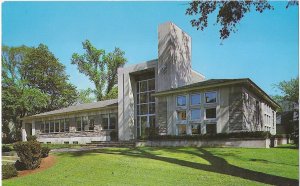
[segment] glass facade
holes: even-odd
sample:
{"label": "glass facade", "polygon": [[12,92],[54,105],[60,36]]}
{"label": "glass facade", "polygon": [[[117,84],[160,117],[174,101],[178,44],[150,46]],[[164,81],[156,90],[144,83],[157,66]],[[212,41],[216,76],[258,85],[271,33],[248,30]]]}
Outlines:
{"label": "glass facade", "polygon": [[155,79],[153,78],[154,79],[150,79],[139,81],[137,83],[137,98],[136,102],[137,118],[136,131],[137,137],[144,137],[148,136],[151,132],[151,131],[155,131],[155,98],[153,95],[155,92]]}

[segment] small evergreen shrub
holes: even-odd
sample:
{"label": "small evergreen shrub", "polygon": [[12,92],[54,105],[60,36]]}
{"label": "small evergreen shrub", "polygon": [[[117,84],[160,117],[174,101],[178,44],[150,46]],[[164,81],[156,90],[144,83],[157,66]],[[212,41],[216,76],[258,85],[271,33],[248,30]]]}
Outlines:
{"label": "small evergreen shrub", "polygon": [[14,165],[17,170],[19,171],[26,170],[26,165],[22,162],[18,160],[17,160]]}
{"label": "small evergreen shrub", "polygon": [[38,168],[41,162],[41,146],[39,142],[35,141],[28,141],[26,142],[18,142],[14,144],[14,148],[20,158],[20,161],[25,164],[26,169],[33,169]]}
{"label": "small evergreen shrub", "polygon": [[51,149],[47,147],[42,147],[41,150],[41,157],[43,158],[48,157],[48,155]]}
{"label": "small evergreen shrub", "polygon": [[17,176],[18,174],[18,173],[14,165],[12,164],[5,164],[3,165],[2,166],[2,179],[6,179]]}
{"label": "small evergreen shrub", "polygon": [[8,152],[12,151],[12,148],[8,146],[4,145],[2,147],[2,152]]}
{"label": "small evergreen shrub", "polygon": [[27,137],[27,141],[36,141],[37,139],[37,137],[35,136],[27,136],[26,139]]}

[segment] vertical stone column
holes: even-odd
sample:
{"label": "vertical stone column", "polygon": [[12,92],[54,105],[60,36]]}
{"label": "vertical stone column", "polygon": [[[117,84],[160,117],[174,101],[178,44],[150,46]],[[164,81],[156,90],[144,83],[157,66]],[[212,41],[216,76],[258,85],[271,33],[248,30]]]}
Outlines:
{"label": "vertical stone column", "polygon": [[22,127],[22,141],[27,141],[27,137],[26,139],[27,136],[25,127],[25,123],[23,120]]}
{"label": "vertical stone column", "polygon": [[157,83],[157,90],[160,91],[167,90],[171,88],[175,88],[186,85],[191,83],[191,37],[173,23],[169,22],[159,25],[158,32],[158,74],[157,81],[160,83]]}
{"label": "vertical stone column", "polygon": [[35,121],[32,121],[32,135],[33,137],[36,133],[36,128]]}

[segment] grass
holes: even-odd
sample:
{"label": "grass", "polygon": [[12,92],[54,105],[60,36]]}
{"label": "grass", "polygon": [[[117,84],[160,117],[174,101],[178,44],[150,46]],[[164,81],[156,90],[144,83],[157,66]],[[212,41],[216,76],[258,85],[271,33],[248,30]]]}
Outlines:
{"label": "grass", "polygon": [[211,185],[253,185],[274,184],[285,185],[289,184],[293,185],[297,185],[298,177],[298,149],[292,149],[282,148],[260,149],[236,148],[191,148],[187,147],[179,148],[159,148],[144,147],[135,149],[117,148],[102,149],[89,152],[56,153],[57,162],[53,167],[41,172],[23,177],[3,181],[3,185],[105,185]]}

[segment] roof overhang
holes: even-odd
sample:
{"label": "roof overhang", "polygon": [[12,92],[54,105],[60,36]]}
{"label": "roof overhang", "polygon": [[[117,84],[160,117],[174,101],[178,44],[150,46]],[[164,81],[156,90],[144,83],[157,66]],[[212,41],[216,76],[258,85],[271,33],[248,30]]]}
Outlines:
{"label": "roof overhang", "polygon": [[280,109],[280,105],[277,103],[268,95],[249,78],[244,79],[236,80],[229,82],[217,83],[209,85],[205,85],[201,86],[201,85],[194,87],[181,87],[169,90],[158,92],[153,95],[157,97],[164,96],[171,94],[175,94],[189,91],[202,90],[215,88],[233,85],[238,85],[238,84],[247,86],[259,96],[269,102],[271,106],[277,110],[279,107]]}

